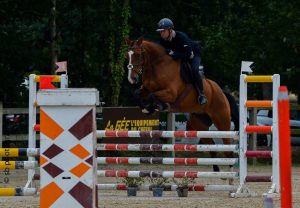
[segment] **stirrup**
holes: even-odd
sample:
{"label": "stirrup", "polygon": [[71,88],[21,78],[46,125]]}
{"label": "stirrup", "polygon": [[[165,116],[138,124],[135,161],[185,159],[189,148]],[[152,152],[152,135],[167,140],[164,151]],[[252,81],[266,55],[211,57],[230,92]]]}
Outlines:
{"label": "stirrup", "polygon": [[200,105],[203,105],[207,103],[208,102],[207,98],[203,95],[199,95],[198,97],[198,101]]}

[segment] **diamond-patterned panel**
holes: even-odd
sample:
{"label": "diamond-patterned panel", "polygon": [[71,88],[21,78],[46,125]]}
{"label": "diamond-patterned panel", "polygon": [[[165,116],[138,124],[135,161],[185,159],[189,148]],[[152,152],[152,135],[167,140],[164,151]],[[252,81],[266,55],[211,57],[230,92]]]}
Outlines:
{"label": "diamond-patterned panel", "polygon": [[[96,182],[96,169],[93,165],[96,163],[95,158],[95,149],[94,144],[95,140],[95,108],[94,104],[86,106],[69,104],[69,106],[64,103],[64,96],[62,100],[62,106],[53,105],[53,99],[60,100],[55,98],[57,92],[60,97],[67,95],[65,99],[70,103],[69,93],[74,93],[74,99],[81,95],[77,90],[58,91],[54,93],[51,90],[47,91],[41,91],[39,98],[46,103],[41,106],[42,110],[43,122],[41,122],[41,127],[43,131],[41,131],[41,162],[40,173],[45,177],[41,177],[41,183],[40,187],[41,193],[41,207],[64,208],[86,207],[95,208]],[[51,101],[48,106],[47,101]]]}

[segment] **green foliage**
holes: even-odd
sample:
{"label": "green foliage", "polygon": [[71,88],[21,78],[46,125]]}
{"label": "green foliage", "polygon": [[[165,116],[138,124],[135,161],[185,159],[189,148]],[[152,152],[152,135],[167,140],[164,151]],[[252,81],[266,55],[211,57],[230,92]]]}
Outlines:
{"label": "green foliage", "polygon": [[128,37],[129,33],[129,29],[128,22],[130,15],[130,9],[129,0],[123,0],[123,6],[121,10],[121,22],[119,18],[119,12],[120,11],[116,10],[117,6],[117,0],[111,0],[111,13],[110,20],[113,26],[111,30],[109,49],[110,59],[111,60],[110,67],[110,71],[112,76],[111,83],[112,92],[111,99],[111,106],[117,106],[120,93],[121,85],[123,81],[125,71],[124,70],[125,53],[127,48],[123,38]]}
{"label": "green foliage", "polygon": [[178,187],[179,188],[184,188],[188,187],[188,185],[192,183],[193,184],[195,184],[195,178],[192,178],[184,176],[185,177],[175,179],[174,177],[173,181]]}
{"label": "green foliage", "polygon": [[143,184],[144,182],[144,178],[138,177],[134,178],[136,177],[125,177],[121,179],[121,182],[125,184],[127,185],[125,186],[132,187],[137,187]]}
{"label": "green foliage", "polygon": [[[133,40],[143,35],[148,39],[156,41],[160,38],[155,31],[157,22],[164,17],[173,18],[175,29],[185,31],[194,40],[201,42],[204,48],[203,58],[206,76],[216,81],[223,87],[227,86],[231,91],[238,89],[241,60],[255,61],[255,74],[268,74],[279,73],[282,77],[282,85],[289,85],[289,90],[295,91],[298,81],[296,74],[300,71],[300,60],[299,56],[300,44],[300,0],[282,1],[276,0],[248,1],[194,0],[190,1],[168,0],[163,2],[156,0],[151,1],[143,0],[104,0],[74,1],[56,1],[56,14],[58,57],[59,62],[67,59],[70,87],[94,87],[99,89],[101,96],[108,105],[134,105],[131,92],[138,86],[130,86],[125,78],[126,47],[122,39],[128,36]],[[51,70],[50,31],[49,25],[51,10],[51,1],[26,0],[28,1],[4,0],[0,2],[0,100],[4,102],[4,106],[15,107],[27,106],[28,92],[22,83],[27,76],[35,70],[40,74],[49,74]],[[257,89],[257,93],[261,93],[261,89]]]}
{"label": "green foliage", "polygon": [[149,177],[148,180],[151,185],[153,185],[153,187],[158,187],[156,188],[162,187],[166,184],[170,182],[169,178],[161,177],[153,178]]}

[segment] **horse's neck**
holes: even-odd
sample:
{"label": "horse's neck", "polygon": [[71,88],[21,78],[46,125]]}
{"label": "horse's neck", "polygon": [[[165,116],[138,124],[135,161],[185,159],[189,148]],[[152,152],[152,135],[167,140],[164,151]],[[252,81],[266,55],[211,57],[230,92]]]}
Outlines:
{"label": "horse's neck", "polygon": [[[163,85],[168,85],[173,81],[180,80],[180,65],[179,61],[176,61],[166,53],[164,48],[154,43],[148,43],[145,47],[145,56],[147,56],[147,64],[143,75],[143,79],[146,81],[157,84],[157,87]],[[184,87],[180,84],[178,82],[178,91],[182,91]]]}
{"label": "horse's neck", "polygon": [[154,43],[150,42],[145,42],[145,47],[146,53],[148,57],[150,64],[152,63],[152,64],[156,62],[160,61],[160,59],[162,59],[165,54],[166,54],[164,48]]}
{"label": "horse's neck", "polygon": [[161,46],[155,43],[150,42],[146,42],[145,47],[147,59],[147,64],[149,69],[162,71],[169,70],[169,67],[166,67],[173,62],[173,65],[175,61],[169,56],[166,54],[165,49]]}

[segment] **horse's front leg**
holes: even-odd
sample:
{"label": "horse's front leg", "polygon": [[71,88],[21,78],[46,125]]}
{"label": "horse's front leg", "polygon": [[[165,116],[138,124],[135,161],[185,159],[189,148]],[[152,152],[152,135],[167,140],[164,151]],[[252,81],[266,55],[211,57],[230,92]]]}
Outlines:
{"label": "horse's front leg", "polygon": [[154,92],[148,95],[149,99],[153,104],[155,108],[155,110],[160,111],[164,111],[168,109],[169,107],[168,103],[172,103],[175,102],[176,98],[176,97],[175,93],[171,90],[169,89],[165,89],[167,90],[162,90]]}
{"label": "horse's front leg", "polygon": [[144,89],[143,88],[139,88],[141,89],[136,90],[133,95],[135,102],[138,104],[141,109],[143,113],[151,115],[152,114],[156,111],[155,110],[151,101],[150,102],[148,96],[145,96],[146,93]]}

